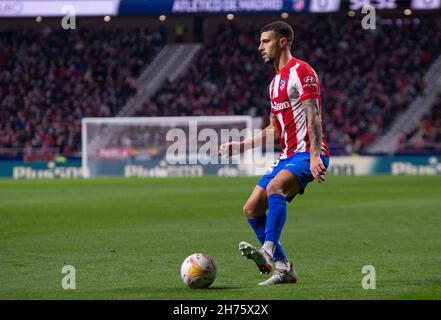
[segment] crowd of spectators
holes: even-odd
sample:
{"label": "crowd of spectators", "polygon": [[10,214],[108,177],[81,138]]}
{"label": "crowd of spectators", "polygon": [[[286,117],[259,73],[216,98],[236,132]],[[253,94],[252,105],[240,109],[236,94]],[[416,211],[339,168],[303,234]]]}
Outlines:
{"label": "crowd of spectators", "polygon": [[[432,62],[441,52],[441,20],[435,18],[382,20],[375,30],[363,30],[359,19],[320,17],[293,24],[295,35],[293,50],[294,56],[310,63],[319,75],[322,85],[324,131],[334,154],[360,152],[378,136],[385,132],[393,120],[424,88],[423,76]],[[168,83],[145,103],[137,116],[238,115],[269,116],[268,85],[274,75],[274,68],[264,64],[257,50],[259,40],[258,25],[239,28],[233,24],[220,26],[217,33],[210,37],[194,64],[180,79]]]}
{"label": "crowd of spectators", "polygon": [[[61,29],[0,29],[0,150],[55,150],[56,155],[79,156],[81,149],[81,118],[86,117],[114,116],[137,90],[137,77],[164,43],[164,34],[144,28],[117,29],[82,29],[65,31]],[[397,115],[404,111],[412,100],[424,90],[423,77],[433,60],[441,54],[441,20],[436,18],[382,19],[375,30],[363,30],[359,19],[321,16],[293,23],[295,35],[293,50],[294,56],[310,63],[319,75],[322,84],[323,126],[333,154],[348,154],[361,152],[380,135],[384,133]],[[245,115],[262,116],[264,125],[268,120],[269,110],[268,86],[274,74],[274,67],[264,64],[257,50],[259,40],[258,25],[238,26],[231,22],[220,26],[215,35],[209,36],[194,63],[174,82],[167,81],[139,110],[135,116]],[[427,134],[415,134],[414,140],[431,138],[439,142],[439,130],[429,131],[439,123],[426,119],[421,130],[429,130]]]}
{"label": "crowd of spectators", "polygon": [[81,149],[81,118],[87,117],[113,116],[137,90],[137,77],[163,44],[164,38],[162,32],[139,28],[124,29],[116,28],[112,29],[80,28],[76,30],[68,30],[47,28],[43,29],[16,28],[0,30],[0,149],[10,150],[9,156],[15,154],[15,150],[24,150],[25,156],[32,158],[32,150],[36,149],[41,153],[50,155],[55,153],[66,156],[78,156]]}

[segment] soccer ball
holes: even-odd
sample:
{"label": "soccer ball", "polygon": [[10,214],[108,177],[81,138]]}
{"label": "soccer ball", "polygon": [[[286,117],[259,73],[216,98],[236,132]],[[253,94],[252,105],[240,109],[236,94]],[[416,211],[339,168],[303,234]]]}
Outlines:
{"label": "soccer ball", "polygon": [[211,285],[215,279],[217,270],[216,266],[212,258],[205,254],[201,253],[196,253],[187,257],[184,261],[181,266],[181,277],[183,281],[188,287],[193,288],[205,288]]}

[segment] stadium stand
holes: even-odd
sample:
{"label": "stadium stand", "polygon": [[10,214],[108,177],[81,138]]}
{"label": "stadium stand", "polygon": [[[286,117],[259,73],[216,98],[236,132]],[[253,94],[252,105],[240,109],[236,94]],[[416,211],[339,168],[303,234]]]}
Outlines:
{"label": "stadium stand", "polygon": [[[137,91],[137,76],[164,44],[164,35],[160,32],[134,27],[130,29],[80,29],[70,32],[53,29],[0,29],[0,132],[0,156],[15,156],[24,150],[25,158],[31,160],[40,158],[47,160],[57,154],[69,157],[79,156],[81,148],[80,118],[114,116]],[[382,19],[377,29],[368,31],[361,29],[359,20],[340,16],[308,18],[302,22],[290,21],[295,30],[294,55],[309,62],[316,70],[321,78],[324,105],[323,116],[324,129],[333,154],[361,153],[378,136],[384,133],[393,121],[424,89],[423,77],[430,65],[441,53],[441,22],[440,17],[395,19]],[[204,45],[193,65],[177,80],[167,82],[149,100],[145,101],[135,116],[242,115],[262,116],[266,124],[269,110],[268,85],[274,73],[273,66],[264,66],[257,51],[258,39],[257,26],[240,27],[233,23],[221,24],[217,31],[206,38]],[[434,135],[435,143],[441,137]]]}
{"label": "stadium stand", "polygon": [[398,151],[402,153],[411,152],[441,152],[441,94],[438,98],[438,103],[434,104],[431,110],[431,112],[424,117],[419,127],[407,135],[402,135],[399,144]]}
{"label": "stadium stand", "polygon": [[0,148],[4,149],[3,156],[15,156],[24,149],[25,158],[29,160],[36,158],[48,160],[56,153],[66,156],[78,156],[81,149],[81,117],[90,117],[113,116],[137,90],[137,78],[142,70],[163,45],[163,34],[158,30],[151,32],[145,28],[119,29],[89,29],[83,28],[68,31],[48,28],[35,30],[29,28],[0,29],[0,116]]}
{"label": "stadium stand", "polygon": [[[349,154],[361,151],[379,135],[385,132],[397,114],[405,110],[408,105],[424,88],[423,76],[432,62],[441,52],[441,24],[439,19],[385,19],[377,30],[369,31],[361,29],[359,21],[333,17],[325,19],[321,16],[295,25],[294,55],[309,62],[318,72],[322,82],[324,107],[324,128],[333,154]],[[206,115],[229,115],[248,114],[266,117],[269,110],[267,87],[274,69],[263,64],[257,51],[258,37],[256,33],[257,27],[239,28],[232,23],[221,27],[207,42],[196,63],[177,81],[168,83],[153,97],[145,103],[137,116]]]}

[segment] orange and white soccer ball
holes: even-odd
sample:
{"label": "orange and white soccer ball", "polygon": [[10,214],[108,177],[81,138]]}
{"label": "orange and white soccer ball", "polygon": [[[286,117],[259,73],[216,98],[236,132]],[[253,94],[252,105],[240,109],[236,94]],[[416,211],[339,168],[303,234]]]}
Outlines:
{"label": "orange and white soccer ball", "polygon": [[207,255],[202,253],[196,253],[187,257],[184,261],[181,266],[181,277],[183,281],[188,287],[193,288],[205,288],[211,285],[215,279],[217,270],[215,263],[213,259]]}

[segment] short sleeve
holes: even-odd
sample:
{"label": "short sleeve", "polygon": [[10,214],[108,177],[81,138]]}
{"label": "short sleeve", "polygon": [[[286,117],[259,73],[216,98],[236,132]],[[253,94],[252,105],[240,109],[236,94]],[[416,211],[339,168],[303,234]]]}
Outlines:
{"label": "short sleeve", "polygon": [[309,65],[304,65],[298,69],[298,74],[300,82],[301,88],[300,101],[304,101],[308,99],[315,98],[320,98],[320,83],[316,73]]}

